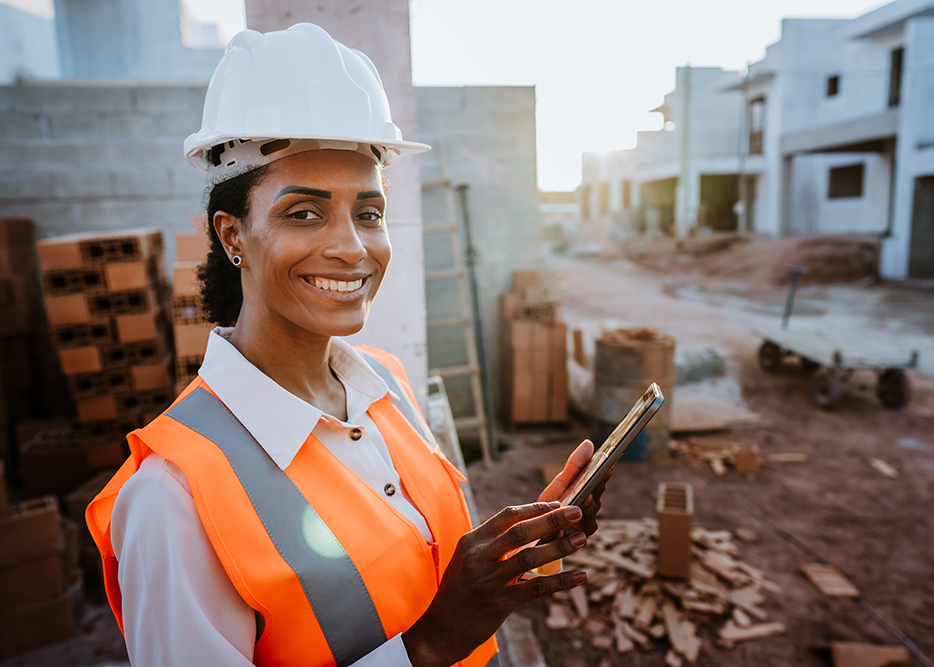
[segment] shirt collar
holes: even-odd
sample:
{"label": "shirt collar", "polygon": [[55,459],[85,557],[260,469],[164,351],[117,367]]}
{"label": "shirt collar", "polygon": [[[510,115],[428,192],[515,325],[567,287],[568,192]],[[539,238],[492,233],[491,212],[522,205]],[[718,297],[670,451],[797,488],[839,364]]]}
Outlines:
{"label": "shirt collar", "polygon": [[[228,340],[234,328],[217,327],[210,333],[204,360],[198,373],[211,389],[259,443],[280,469],[286,469],[319,421],[326,416],[321,410],[289,392],[250,363]],[[348,425],[359,422],[371,405],[391,392],[383,380],[349,344],[338,338],[332,338],[329,364],[344,386],[347,396]]]}

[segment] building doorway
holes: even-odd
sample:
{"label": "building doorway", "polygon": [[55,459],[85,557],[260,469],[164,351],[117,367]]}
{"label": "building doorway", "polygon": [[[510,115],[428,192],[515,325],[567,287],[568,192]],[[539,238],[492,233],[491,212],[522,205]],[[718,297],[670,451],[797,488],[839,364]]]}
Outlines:
{"label": "building doorway", "polygon": [[642,183],[640,187],[640,220],[639,225],[640,231],[659,233],[671,236],[674,232],[676,190],[678,181],[677,177]]}
{"label": "building doorway", "polygon": [[929,279],[934,279],[934,176],[926,176],[915,179],[912,225],[910,241],[908,272],[908,278]]}
{"label": "building doorway", "polygon": [[707,227],[712,231],[736,231],[738,227],[738,222],[735,206],[739,199],[739,177],[734,174],[702,174],[700,178],[700,207],[698,213],[697,228]]}

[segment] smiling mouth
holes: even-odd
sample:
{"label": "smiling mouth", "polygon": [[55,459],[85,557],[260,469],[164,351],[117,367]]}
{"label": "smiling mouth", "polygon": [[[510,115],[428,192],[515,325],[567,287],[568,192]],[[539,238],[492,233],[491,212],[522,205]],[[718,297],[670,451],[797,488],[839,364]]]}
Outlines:
{"label": "smiling mouth", "polygon": [[337,281],[313,276],[301,277],[306,283],[324,291],[343,293],[350,293],[361,289],[367,279],[359,279],[355,281]]}

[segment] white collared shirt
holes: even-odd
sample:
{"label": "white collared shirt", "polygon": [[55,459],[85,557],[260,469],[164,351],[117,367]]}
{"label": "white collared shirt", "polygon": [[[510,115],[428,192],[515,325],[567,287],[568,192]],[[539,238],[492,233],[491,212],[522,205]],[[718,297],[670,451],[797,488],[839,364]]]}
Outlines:
{"label": "white collared shirt", "polygon": [[[123,622],[130,661],[136,666],[194,664],[251,665],[256,637],[256,615],[237,593],[215,553],[198,516],[186,477],[178,466],[152,453],[121,489],[113,509],[111,541],[119,563],[118,577],[123,599]],[[385,383],[347,343],[332,338],[330,365],[346,391],[347,422],[330,416],[285,390],[244,358],[226,339],[233,329],[217,328],[211,333],[200,375],[282,470],[286,470],[311,433],[334,455],[416,527],[428,542],[432,539],[429,527],[404,490],[383,439],[366,410],[386,395],[398,400]],[[354,664],[358,667],[412,667],[399,634]],[[398,492],[388,497],[384,490],[390,483]],[[358,440],[351,439],[355,430],[361,432]]]}

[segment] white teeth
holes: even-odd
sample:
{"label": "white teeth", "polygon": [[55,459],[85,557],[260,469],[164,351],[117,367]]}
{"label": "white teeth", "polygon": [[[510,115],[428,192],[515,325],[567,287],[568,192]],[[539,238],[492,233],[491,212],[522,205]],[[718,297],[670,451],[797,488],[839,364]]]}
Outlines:
{"label": "white teeth", "polygon": [[352,292],[362,287],[363,279],[360,279],[352,282],[342,281],[336,281],[328,279],[316,278],[314,280],[314,285],[319,288],[327,291]]}

